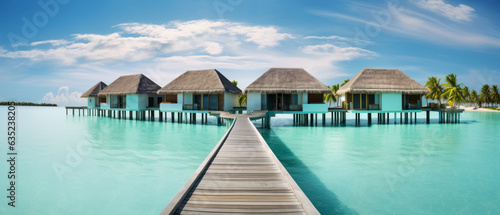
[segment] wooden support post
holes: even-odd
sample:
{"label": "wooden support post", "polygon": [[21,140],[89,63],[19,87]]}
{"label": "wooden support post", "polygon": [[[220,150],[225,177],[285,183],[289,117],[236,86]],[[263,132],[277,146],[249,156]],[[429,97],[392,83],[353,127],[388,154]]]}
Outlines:
{"label": "wooden support post", "polygon": [[369,125],[371,125],[371,119],[372,121],[371,113],[366,114],[369,116],[367,116],[368,124]]}
{"label": "wooden support post", "polygon": [[343,125],[346,125],[346,116],[347,112],[343,112],[343,116],[342,121],[343,121]]}
{"label": "wooden support post", "polygon": [[426,123],[429,124],[430,124],[430,111],[427,110],[426,113]]}
{"label": "wooden support post", "polygon": [[387,113],[387,124],[390,124],[390,115],[391,114]]}

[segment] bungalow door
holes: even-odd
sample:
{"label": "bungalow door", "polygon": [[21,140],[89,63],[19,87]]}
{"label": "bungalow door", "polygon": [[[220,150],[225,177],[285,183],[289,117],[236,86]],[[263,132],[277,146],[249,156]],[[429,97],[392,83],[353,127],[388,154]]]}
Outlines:
{"label": "bungalow door", "polygon": [[216,94],[213,94],[209,95],[209,110],[217,110],[217,105],[218,103],[217,96]]}
{"label": "bungalow door", "polygon": [[209,99],[208,95],[204,94],[206,95],[201,96],[203,97],[202,105],[203,109],[202,107],[203,110],[207,110],[209,109],[209,105],[208,100]]}
{"label": "bungalow door", "polygon": [[276,104],[277,100],[276,98],[276,94],[267,94],[267,110],[276,110]]}
{"label": "bungalow door", "polygon": [[196,93],[193,97],[193,109],[195,110],[199,110],[201,109],[201,105],[202,95],[198,94],[196,96]]}
{"label": "bungalow door", "polygon": [[277,110],[283,110],[283,94],[279,93],[277,95],[277,100],[276,107],[277,105]]}

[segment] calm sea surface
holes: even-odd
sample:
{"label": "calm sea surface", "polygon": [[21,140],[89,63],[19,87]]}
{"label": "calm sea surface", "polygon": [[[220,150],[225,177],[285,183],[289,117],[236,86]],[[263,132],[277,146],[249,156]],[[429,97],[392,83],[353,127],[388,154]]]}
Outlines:
{"label": "calm sea surface", "polygon": [[[424,124],[423,113],[418,125],[378,125],[366,126],[366,121],[362,121],[363,126],[355,127],[350,119],[347,126],[292,127],[290,119],[283,116],[273,119],[271,130],[259,130],[279,159],[322,214],[500,214],[500,113],[473,113],[467,112],[462,115],[462,124],[437,124],[435,119],[430,125]],[[226,131],[226,126],[214,126],[215,120],[209,121],[210,125],[196,125],[159,122],[142,122],[90,116],[65,116],[64,108],[42,107],[18,107],[17,129],[18,133],[16,181],[16,209],[7,206],[8,171],[7,154],[7,107],[0,107],[0,157],[4,160],[0,166],[0,184],[2,200],[0,206],[0,214],[158,214],[185,183]]]}

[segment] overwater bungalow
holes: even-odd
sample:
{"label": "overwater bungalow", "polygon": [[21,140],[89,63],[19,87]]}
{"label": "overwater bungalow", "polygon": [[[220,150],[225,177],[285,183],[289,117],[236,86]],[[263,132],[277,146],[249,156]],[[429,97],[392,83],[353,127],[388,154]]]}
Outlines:
{"label": "overwater bungalow", "polygon": [[216,69],[208,69],[206,70],[193,70],[187,71],[156,92],[163,97],[163,101],[160,105],[160,111],[165,112],[189,112],[194,113],[198,112],[202,113],[206,113],[210,111],[232,111],[234,107],[238,107],[238,96],[243,92]]}
{"label": "overwater bungalow", "polygon": [[398,69],[364,69],[336,92],[343,97],[343,105],[346,109],[355,111],[367,111],[398,112],[406,110],[421,110],[422,106],[422,97],[430,91],[413,79]]}
{"label": "overwater bungalow", "polygon": [[102,103],[106,103],[106,97],[103,96],[99,97],[98,98],[98,93],[102,91],[107,86],[104,82],[100,81],[88,90],[83,94],[82,93],[81,98],[87,98],[87,108],[90,109],[96,109],[100,108],[100,104]]}
{"label": "overwater bungalow", "polygon": [[106,103],[101,103],[101,109],[106,110],[127,110],[132,111],[151,110],[158,109],[162,99],[163,98],[155,93],[160,89],[160,86],[142,74],[136,74],[132,75],[121,76],[97,94],[100,97],[105,97]]}
{"label": "overwater bungalow", "polygon": [[326,85],[322,83],[305,70],[301,68],[271,68],[252,83],[244,90],[247,95],[247,112],[258,110],[266,110],[275,112],[312,113],[324,113],[328,112],[328,104],[324,103],[323,94],[333,92]]}

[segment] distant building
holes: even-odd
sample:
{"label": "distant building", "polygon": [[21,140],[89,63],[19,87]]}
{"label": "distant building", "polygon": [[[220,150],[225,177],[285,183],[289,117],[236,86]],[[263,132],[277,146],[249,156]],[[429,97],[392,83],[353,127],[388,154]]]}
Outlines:
{"label": "distant building", "polygon": [[106,103],[101,103],[101,109],[111,110],[113,109],[128,110],[133,111],[158,109],[162,99],[163,98],[155,93],[160,89],[160,86],[155,83],[147,77],[142,74],[131,75],[121,76],[97,94],[100,97],[106,97]]}
{"label": "distant building", "polygon": [[354,77],[336,92],[343,97],[343,104],[345,109],[356,111],[363,111],[365,110],[398,112],[406,110],[418,110],[422,108],[422,97],[429,92],[429,90],[401,71],[397,69],[364,69]]}
{"label": "distant building", "polygon": [[102,91],[107,85],[101,81],[100,82],[96,84],[83,94],[82,94],[81,98],[87,98],[87,108],[92,109],[96,109],[100,108],[100,104],[102,103],[106,103],[106,97],[102,96],[103,97],[98,97],[98,93]]}
{"label": "distant building", "polygon": [[220,72],[215,69],[209,69],[205,70],[193,70],[187,71],[156,92],[164,97],[163,102],[160,106],[160,110],[164,112],[181,112],[185,111],[194,112],[198,111],[202,112],[211,111],[231,111],[233,108],[238,106],[238,98],[241,93],[241,90],[233,84],[224,76]]}
{"label": "distant building", "polygon": [[330,89],[302,68],[271,68],[246,88],[245,92],[247,95],[247,111],[264,110],[280,112],[284,111],[310,113],[324,113],[328,112],[328,104],[325,103],[323,97],[325,93],[332,93]]}

